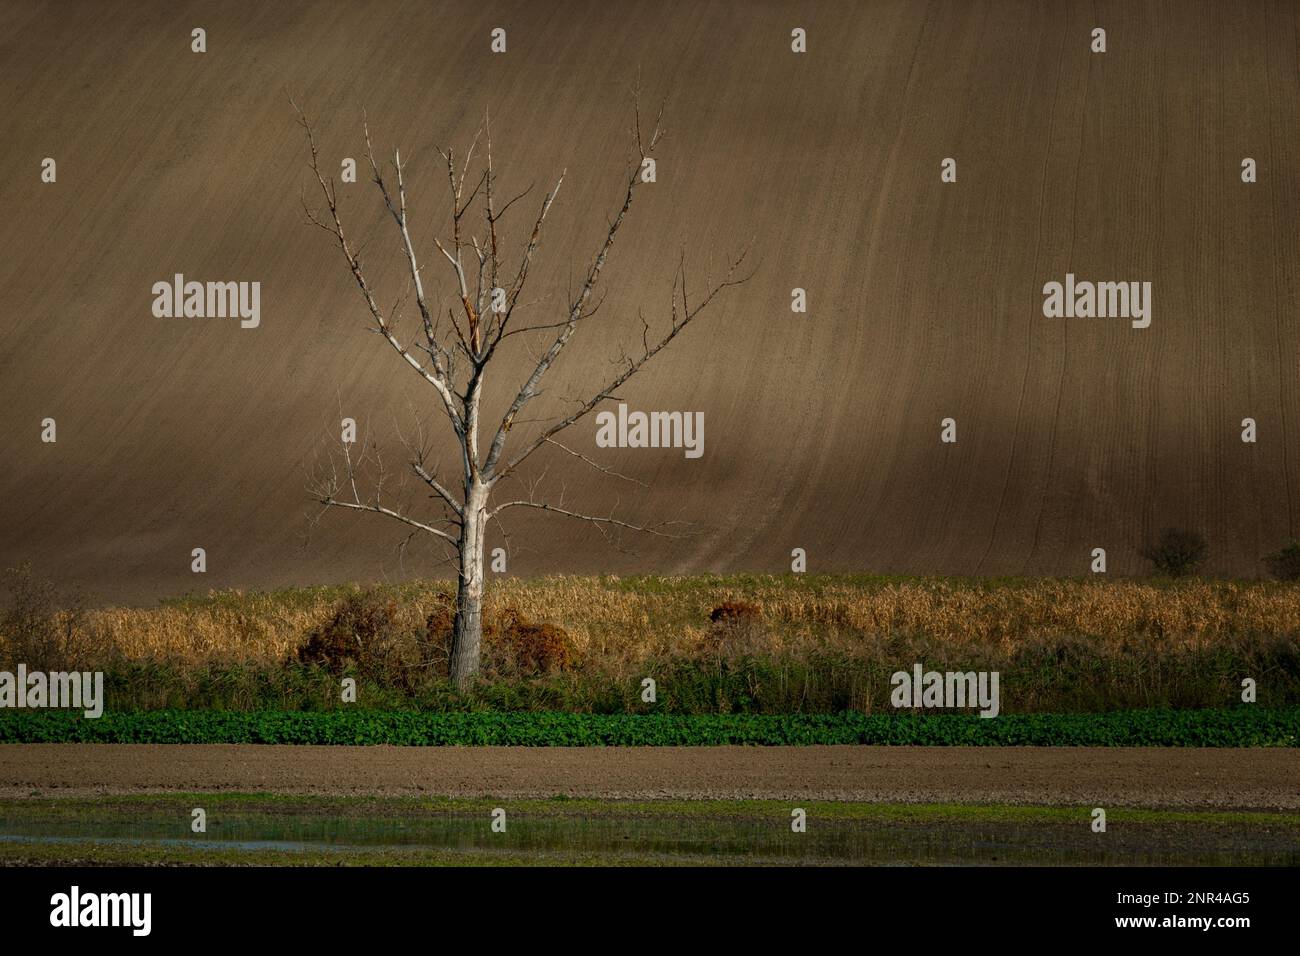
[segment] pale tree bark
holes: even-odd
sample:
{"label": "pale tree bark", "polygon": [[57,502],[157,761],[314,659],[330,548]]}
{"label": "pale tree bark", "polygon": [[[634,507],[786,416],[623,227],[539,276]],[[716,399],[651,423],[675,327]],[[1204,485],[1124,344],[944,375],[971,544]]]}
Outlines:
{"label": "pale tree bark", "polygon": [[477,672],[481,655],[485,536],[488,519],[487,502],[491,487],[478,481],[466,490],[465,515],[457,548],[459,561],[458,585],[449,674],[462,686]]}
{"label": "pale tree bark", "polygon": [[[481,655],[485,539],[489,523],[506,508],[527,507],[590,523],[608,537],[623,530],[669,536],[674,522],[646,523],[581,512],[541,496],[538,479],[528,484],[527,496],[492,505],[493,490],[504,480],[520,480],[519,468],[537,451],[550,446],[582,461],[601,473],[633,482],[557,440],[560,434],[602,405],[682,332],[725,289],[749,278],[739,274],[747,249],[729,261],[723,277],[689,298],[684,256],[673,278],[666,324],[658,333],[639,310],[640,352],[622,357],[613,374],[570,412],[550,418],[512,454],[508,450],[510,434],[541,389],[541,383],[577,330],[600,310],[592,295],[640,183],[642,164],[654,152],[663,135],[659,116],[645,138],[637,100],[634,96],[633,152],[622,201],[580,285],[560,316],[523,325],[512,323],[521,301],[548,214],[564,181],[564,173],[543,197],[517,267],[509,270],[503,260],[498,223],[532,188],[501,204],[496,199],[490,127],[486,122],[459,164],[452,149],[442,152],[452,204],[449,239],[432,242],[450,273],[454,305],[445,311],[429,304],[420,253],[412,239],[408,214],[404,164],[398,150],[387,167],[376,161],[366,123],[365,146],[373,181],[394,224],[410,287],[385,313],[362,265],[357,245],[343,227],[335,182],[321,170],[316,135],[304,112],[294,104],[309,144],[311,169],[329,214],[318,214],[303,197],[307,221],[329,233],[340,250],[367,309],[372,331],[382,336],[399,358],[435,390],[435,408],[445,417],[456,440],[459,460],[454,481],[441,477],[422,433],[406,444],[410,476],[425,485],[437,510],[433,515],[418,514],[386,487],[387,472],[377,448],[364,442],[358,455],[345,445],[315,477],[310,492],[324,507],[374,512],[406,525],[412,535],[426,534],[445,545],[458,573],[455,621],[449,657],[449,676],[464,689],[477,674]],[[485,430],[480,409],[492,362],[505,342],[516,335],[540,336],[544,346],[499,423]],[[420,328],[413,336],[400,328],[401,310],[413,292]],[[484,147],[482,169],[473,183],[467,177],[481,141]],[[477,204],[480,232],[467,234],[465,218]],[[479,445],[483,434],[492,436],[485,452]]]}

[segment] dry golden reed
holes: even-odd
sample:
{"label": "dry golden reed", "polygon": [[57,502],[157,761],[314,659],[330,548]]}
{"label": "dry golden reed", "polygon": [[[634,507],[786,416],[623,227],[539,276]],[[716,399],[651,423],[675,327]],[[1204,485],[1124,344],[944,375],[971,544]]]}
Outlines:
{"label": "dry golden reed", "polygon": [[[1300,635],[1300,588],[1282,584],[1196,581],[1172,583],[1055,580],[971,581],[804,576],[668,578],[558,577],[534,580],[505,579],[494,583],[487,596],[489,611],[515,610],[523,620],[559,625],[571,635],[574,655],[617,671],[640,660],[667,656],[693,657],[716,651],[719,643],[743,641],[747,652],[771,654],[831,650],[853,654],[892,636],[923,637],[952,647],[1010,651],[1027,641],[1081,637],[1104,653],[1192,651],[1238,635]],[[312,629],[327,621],[346,588],[321,588],[273,593],[222,592],[152,608],[104,608],[85,614],[102,655],[137,660],[166,660],[180,663],[277,662],[288,659]],[[423,620],[450,586],[447,582],[387,586],[413,621]],[[731,628],[710,622],[710,611],[728,601],[746,602],[758,612],[751,626]]]}

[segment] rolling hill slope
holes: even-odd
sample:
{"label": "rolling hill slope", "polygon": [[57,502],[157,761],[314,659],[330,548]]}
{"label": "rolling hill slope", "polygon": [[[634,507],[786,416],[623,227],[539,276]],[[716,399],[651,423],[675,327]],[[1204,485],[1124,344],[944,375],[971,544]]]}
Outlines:
{"label": "rolling hill slope", "polygon": [[[0,564],[31,558],[40,571],[105,600],[147,601],[184,591],[451,573],[438,552],[374,515],[316,515],[305,491],[310,470],[347,415],[399,457],[396,429],[435,412],[432,392],[365,328],[365,309],[330,238],[305,223],[306,146],[287,97],[301,97],[319,124],[327,164],[360,156],[363,108],[380,148],[408,156],[416,234],[438,297],[453,292],[431,242],[448,231],[445,174],[433,145],[465,147],[488,109],[503,193],[567,176],[536,263],[532,321],[555,321],[572,278],[594,254],[619,199],[631,120],[629,88],[640,75],[646,100],[667,102],[657,181],[640,192],[604,277],[603,311],[564,354],[542,402],[555,412],[641,340],[637,308],[662,323],[673,269],[683,249],[693,280],[751,239],[759,268],[619,396],[634,409],[703,411],[706,454],[692,461],[678,449],[596,450],[591,419],[571,432],[573,446],[651,485],[646,490],[609,478],[558,452],[531,471],[568,502],[630,518],[686,519],[699,531],[687,540],[624,539],[621,551],[582,524],[547,515],[508,518],[510,573],[783,570],[801,546],[812,569],[987,574],[1086,574],[1092,548],[1106,547],[1112,574],[1141,571],[1137,548],[1165,524],[1204,530],[1213,573],[1256,576],[1260,557],[1295,535],[1300,475],[1300,96],[1296,6],[1273,3],[1100,4],[972,3],[423,3],[0,3],[0,139],[7,173],[0,181]],[[179,272],[192,279],[261,282],[261,322],[153,317],[151,286]],[[1070,273],[1082,280],[1152,282],[1152,325],[1138,330],[1124,318],[1044,318],[1042,287]],[[360,238],[385,307],[403,292],[402,262],[379,196],[364,176],[340,188],[345,221]],[[518,386],[532,347],[519,336],[507,371],[488,387],[492,422]],[[534,209],[530,195],[508,236],[519,250]],[[207,549],[208,574],[190,573],[193,547]],[[489,53],[490,31],[507,29],[507,53]],[[807,29],[808,53],[791,53],[792,28]],[[792,288],[807,290],[808,314],[791,313]],[[1242,158],[1258,161],[1258,183],[1241,182]],[[956,419],[958,442],[940,442],[940,421]],[[190,52],[192,28],[206,29],[207,53]],[[939,181],[943,158],[957,159],[957,182]],[[43,418],[57,420],[57,443],[40,442]],[[1095,26],[1107,29],[1107,52],[1089,51]],[[40,181],[42,158],[57,160],[57,182]],[[1258,442],[1240,441],[1245,417],[1257,420]]]}

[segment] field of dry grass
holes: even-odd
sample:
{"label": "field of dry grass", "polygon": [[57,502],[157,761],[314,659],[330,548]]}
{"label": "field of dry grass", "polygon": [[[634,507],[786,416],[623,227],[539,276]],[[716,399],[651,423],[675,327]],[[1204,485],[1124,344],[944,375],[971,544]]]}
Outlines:
{"label": "field of dry grass", "polygon": [[[716,645],[720,629],[710,619],[711,611],[729,602],[739,605],[744,626],[724,628],[744,637],[749,651],[775,653],[812,649],[853,651],[872,639],[919,635],[955,649],[975,646],[1006,649],[1043,639],[1081,638],[1108,652],[1203,648],[1233,637],[1300,635],[1300,588],[1272,583],[1039,580],[979,581],[793,576],[656,578],[554,577],[537,580],[504,579],[489,588],[488,611],[514,609],[527,620],[554,624],[567,631],[580,658],[633,662],[661,656],[688,656]],[[98,634],[98,648],[133,659],[163,659],[191,663],[219,661],[276,662],[291,656],[307,634],[328,620],[345,588],[320,588],[269,593],[224,591],[147,608],[104,608],[85,613],[85,623]],[[451,585],[442,582],[385,587],[414,625],[442,605]]]}
{"label": "field of dry grass", "polygon": [[1300,588],[1281,583],[1190,580],[941,579],[787,575],[779,576],[500,579],[491,585],[486,599],[483,686],[468,703],[445,683],[452,592],[449,581],[298,589],[267,593],[224,591],[173,599],[157,606],[54,610],[50,588],[31,579],[16,587],[0,629],[5,659],[118,674],[119,694],[141,706],[333,707],[340,673],[353,673],[370,688],[365,695],[374,706],[455,708],[463,706],[615,712],[639,710],[639,681],[649,673],[673,691],[672,706],[691,712],[880,710],[888,707],[890,674],[920,662],[931,668],[1000,671],[1008,711],[1105,710],[1139,707],[1221,707],[1238,703],[1243,676],[1257,680],[1261,705],[1300,703]]}

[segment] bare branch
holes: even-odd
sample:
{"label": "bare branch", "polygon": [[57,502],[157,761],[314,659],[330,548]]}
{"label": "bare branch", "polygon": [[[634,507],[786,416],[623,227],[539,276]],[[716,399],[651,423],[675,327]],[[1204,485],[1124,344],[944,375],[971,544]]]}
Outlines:
{"label": "bare branch", "polygon": [[435,325],[426,299],[421,272],[415,253],[408,226],[407,205],[403,169],[399,150],[395,150],[393,164],[397,178],[398,201],[395,206],[374,154],[367,122],[363,118],[363,125],[367,156],[372,173],[372,179],[380,191],[387,209],[394,220],[401,235],[403,247],[423,324],[423,328],[429,347],[428,352],[434,360],[435,371],[446,382],[448,377],[446,370],[441,363],[441,349],[437,340]]}
{"label": "bare branch", "polygon": [[314,131],[301,108],[291,100],[308,139],[310,151],[310,166],[325,199],[333,224],[333,228],[325,227],[333,234],[376,325],[376,329],[402,358],[436,389],[443,401],[445,410],[458,434],[462,433],[463,423],[447,381],[436,367],[432,373],[396,338],[364,274],[359,260],[349,244],[338,212],[337,193],[333,180],[327,182],[319,167],[319,150]]}
{"label": "bare branch", "polygon": [[455,544],[458,540],[452,535],[383,506],[332,499],[318,499],[328,507],[335,507],[372,512],[388,516],[417,529],[437,536]]}
{"label": "bare branch", "polygon": [[[494,334],[481,361],[487,362],[506,333],[506,327],[526,284],[533,257],[539,244],[542,227],[548,213],[563,183],[567,170],[563,170],[553,189],[544,198],[532,230],[516,276],[507,295],[507,307],[496,323]],[[498,215],[493,217],[493,222],[499,219]]]}
{"label": "bare branch", "polygon": [[[732,261],[723,280],[711,288],[697,305],[689,309],[683,305],[680,317],[674,305],[670,328],[659,340],[645,349],[639,358],[627,359],[622,371],[581,405],[578,410],[546,429],[523,450],[498,471],[493,472],[493,479],[497,480],[509,474],[539,448],[548,443],[555,435],[579,421],[604,401],[614,397],[613,393],[630,379],[685,329],[714,299],[723,289],[743,283],[751,277],[752,272],[736,279],[736,273],[748,254],[750,246],[746,246],[737,258]],[[492,468],[493,462],[490,455],[487,467]]]}
{"label": "bare branch", "polygon": [[[354,461],[349,443],[342,443],[342,475],[339,468],[339,459],[331,455],[327,471],[319,474],[309,489],[309,493],[326,508],[338,508],[371,512],[388,516],[418,530],[427,532],[454,544],[458,543],[457,537],[427,522],[418,520],[386,504],[383,499],[383,488],[387,476],[382,459],[371,443],[363,443],[360,458]],[[372,459],[377,470],[373,494],[363,500],[358,483],[358,470]],[[441,524],[456,524],[454,520],[442,519]]]}
{"label": "bare branch", "polygon": [[[536,396],[539,383],[572,336],[578,322],[584,315],[585,308],[607,260],[609,252],[629,209],[637,186],[642,182],[640,165],[634,164],[629,174],[622,204],[616,216],[610,224],[604,241],[591,266],[577,296],[570,306],[567,320],[550,346],[538,361],[532,373],[522,386],[501,421],[484,465],[484,471],[491,476],[500,458],[507,435],[520,411]],[[661,120],[663,109],[662,103],[648,142],[643,139],[639,105],[639,89],[634,94],[635,124],[635,138],[639,155],[642,161],[654,150],[662,136]]]}
{"label": "bare branch", "polygon": [[612,477],[618,478],[645,487],[649,487],[646,483],[638,479],[622,474],[602,465],[574,450],[552,439],[547,439],[547,443],[584,462],[596,470]]}
{"label": "bare branch", "polygon": [[611,526],[646,534],[678,539],[686,537],[682,534],[676,534],[661,530],[671,525],[684,523],[676,521],[664,522],[657,525],[638,525],[610,517],[594,516],[568,510],[542,502],[523,500],[513,500],[498,505],[489,512],[489,517],[495,517],[500,511],[513,507],[528,507],[585,521],[597,526]]}

